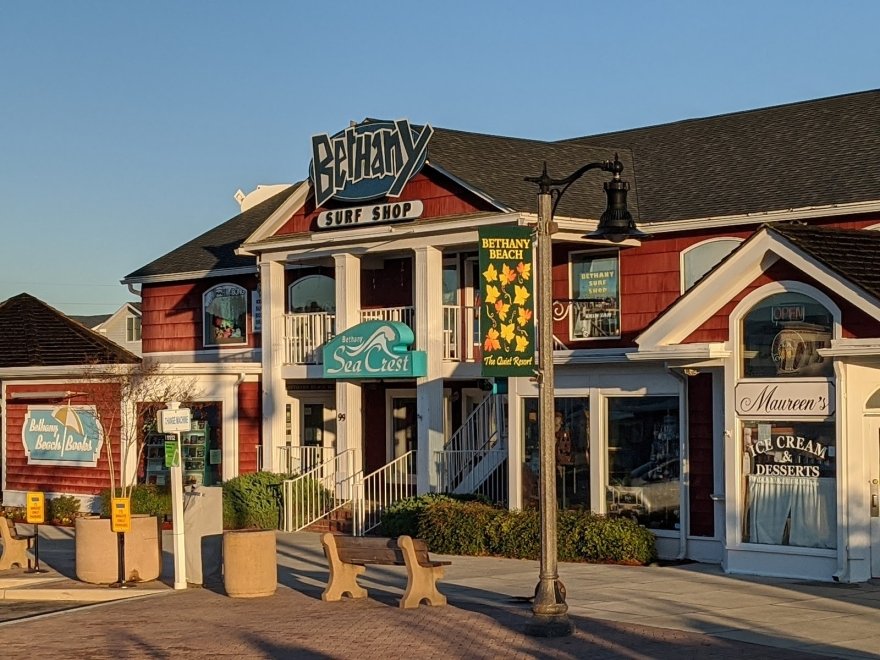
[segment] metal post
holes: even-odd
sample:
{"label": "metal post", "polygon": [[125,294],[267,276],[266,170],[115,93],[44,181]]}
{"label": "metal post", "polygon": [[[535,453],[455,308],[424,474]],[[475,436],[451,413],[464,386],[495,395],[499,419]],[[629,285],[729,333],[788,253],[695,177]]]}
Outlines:
{"label": "metal post", "polygon": [[551,245],[553,229],[550,192],[542,192],[538,196],[538,220],[537,231],[538,253],[538,299],[539,364],[540,487],[541,543],[540,572],[532,608],[533,618],[526,628],[527,633],[535,636],[554,637],[569,635],[574,631],[567,614],[568,607],[565,601],[565,589],[558,577],[557,544],[557,511],[555,465],[553,332],[552,321],[552,254]]}

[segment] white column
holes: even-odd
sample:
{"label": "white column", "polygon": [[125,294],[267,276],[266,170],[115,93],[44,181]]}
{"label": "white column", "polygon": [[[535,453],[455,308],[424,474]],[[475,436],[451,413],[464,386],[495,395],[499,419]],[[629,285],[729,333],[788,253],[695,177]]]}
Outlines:
{"label": "white column", "polygon": [[433,246],[415,248],[415,322],[416,338],[415,349],[427,352],[427,375],[417,379],[418,440],[417,449],[417,489],[419,494],[428,492],[439,483],[434,452],[442,449],[445,441],[444,431],[442,362],[443,358],[442,273],[442,252]]}
{"label": "white column", "polygon": [[276,472],[280,471],[278,448],[284,443],[284,407],[287,397],[286,384],[281,374],[281,366],[283,355],[284,330],[283,317],[285,310],[284,263],[276,261],[260,262],[260,286],[262,305],[262,375],[261,379],[262,399],[262,416],[263,470]]}
{"label": "white column", "polygon": [[[354,449],[353,471],[358,472],[363,468],[362,395],[361,386],[357,382],[337,380],[336,384],[337,434],[337,451],[341,453],[348,449]],[[352,327],[360,322],[361,283],[360,258],[350,254],[338,254],[334,256],[335,266],[336,320],[336,334]]]}

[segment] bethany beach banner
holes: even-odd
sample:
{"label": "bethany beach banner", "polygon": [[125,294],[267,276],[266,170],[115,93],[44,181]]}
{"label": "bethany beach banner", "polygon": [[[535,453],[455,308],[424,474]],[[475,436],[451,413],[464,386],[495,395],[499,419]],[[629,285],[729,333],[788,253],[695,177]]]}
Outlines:
{"label": "bethany beach banner", "polygon": [[535,369],[535,331],[533,277],[533,241],[531,228],[526,227],[489,227],[479,229],[480,287],[481,312],[480,319],[482,350],[482,375],[487,376],[532,376]]}

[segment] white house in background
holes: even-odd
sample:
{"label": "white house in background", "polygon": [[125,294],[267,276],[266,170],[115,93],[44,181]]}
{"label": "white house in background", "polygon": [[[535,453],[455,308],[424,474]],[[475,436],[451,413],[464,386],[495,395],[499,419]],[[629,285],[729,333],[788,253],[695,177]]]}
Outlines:
{"label": "white house in background", "polygon": [[122,305],[115,313],[107,315],[71,316],[74,320],[105,336],[110,340],[138,356],[142,356],[141,337],[141,302],[130,302]]}

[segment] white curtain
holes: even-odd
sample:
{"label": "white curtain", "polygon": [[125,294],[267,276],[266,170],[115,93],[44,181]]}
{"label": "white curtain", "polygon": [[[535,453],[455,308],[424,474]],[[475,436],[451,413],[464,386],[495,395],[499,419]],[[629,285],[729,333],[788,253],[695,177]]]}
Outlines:
{"label": "white curtain", "polygon": [[749,540],[753,543],[783,544],[786,524],[790,522],[788,543],[794,546],[824,548],[836,548],[836,515],[835,478],[819,478],[748,475]]}

